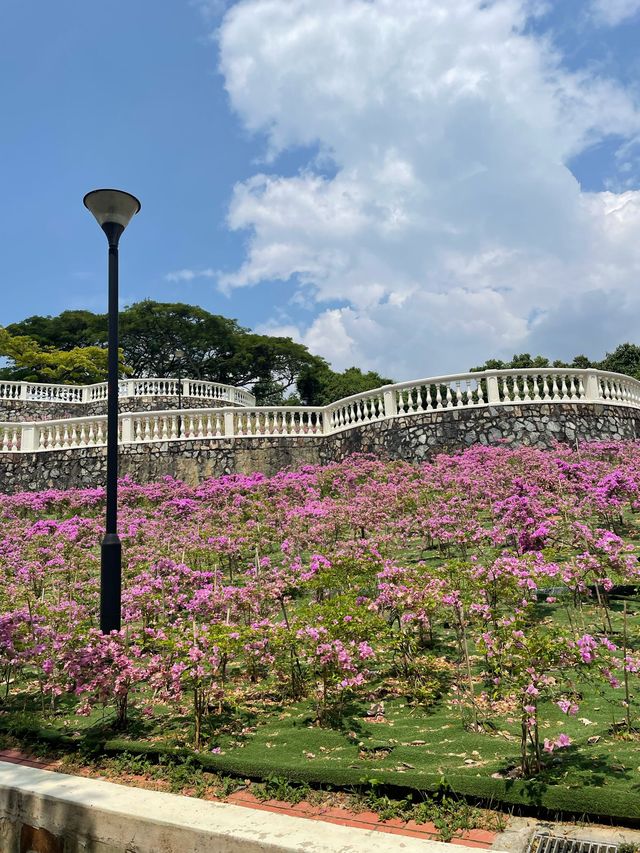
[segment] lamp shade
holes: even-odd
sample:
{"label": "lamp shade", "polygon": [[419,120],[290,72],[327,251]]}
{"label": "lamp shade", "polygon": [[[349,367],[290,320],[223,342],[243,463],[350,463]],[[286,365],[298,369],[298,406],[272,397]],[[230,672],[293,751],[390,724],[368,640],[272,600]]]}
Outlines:
{"label": "lamp shade", "polygon": [[129,193],[113,189],[97,189],[86,194],[83,201],[88,210],[92,213],[101,227],[108,223],[119,224],[124,230],[135,214],[139,212],[141,205],[138,199]]}

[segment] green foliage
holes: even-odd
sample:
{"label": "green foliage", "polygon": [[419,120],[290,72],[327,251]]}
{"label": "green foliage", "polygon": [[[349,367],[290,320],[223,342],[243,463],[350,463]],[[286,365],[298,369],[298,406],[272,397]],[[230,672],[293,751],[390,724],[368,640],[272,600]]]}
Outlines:
{"label": "green foliage", "polygon": [[89,311],[77,310],[66,311],[55,317],[34,315],[20,322],[11,324],[6,327],[10,335],[28,337],[43,347],[51,347],[57,350],[69,350],[79,347],[105,346],[107,339],[107,314],[95,314]]}
{"label": "green foliage", "polygon": [[[483,364],[469,369],[473,372],[489,370],[521,369],[540,368],[547,368],[552,366],[548,358],[541,355],[532,357],[529,352],[528,353],[514,354],[511,360],[507,362],[497,359],[489,359]],[[553,367],[582,368],[593,366],[585,356],[577,356],[571,364],[557,360],[553,362]]]}
{"label": "green foliage", "polygon": [[[161,303],[145,299],[128,307],[120,313],[120,346],[127,373],[134,376],[186,377],[242,386],[252,386],[259,404],[279,404],[284,402],[287,391],[295,385],[302,371],[330,371],[324,360],[311,354],[305,346],[288,338],[253,334],[233,320],[184,303]],[[0,374],[5,379],[40,381],[92,382],[101,381],[106,375],[107,316],[86,311],[67,311],[55,317],[33,316],[6,328],[7,342],[0,352],[12,361]]]}
{"label": "green foliage", "polygon": [[434,797],[429,797],[415,807],[410,815],[417,824],[432,822],[438,831],[439,841],[450,842],[454,836],[480,825],[481,813],[462,798],[456,795],[444,783]]}
{"label": "green foliage", "polygon": [[540,355],[532,357],[529,353],[515,354],[510,361],[506,362],[498,359],[489,359],[482,365],[471,368],[472,372],[490,370],[540,368],[548,367],[586,369],[592,368],[624,374],[640,379],[640,346],[626,342],[619,345],[613,352],[607,353],[602,361],[594,361],[582,354],[575,356],[570,363],[555,359],[552,365],[548,358]]}
{"label": "green foliage", "polygon": [[612,353],[607,353],[602,362],[598,365],[601,369],[630,375],[636,378],[640,378],[640,346],[629,343],[620,344]]}
{"label": "green foliage", "polygon": [[253,786],[253,792],[257,798],[263,801],[272,800],[289,803],[294,805],[309,799],[311,792],[310,788],[306,783],[298,784],[293,784],[285,777],[271,774],[261,783]]}
{"label": "green foliage", "polygon": [[479,809],[469,804],[465,799],[454,793],[445,780],[441,779],[432,795],[422,792],[420,802],[415,802],[416,793],[399,800],[384,794],[384,784],[377,778],[361,780],[366,787],[360,801],[363,807],[377,813],[381,820],[390,820],[397,818],[407,821],[412,820],[417,824],[432,823],[438,832],[438,841],[449,842],[455,836],[484,825],[487,819]]}
{"label": "green foliage", "polygon": [[180,303],[161,303],[145,300],[127,307],[120,315],[120,340],[126,363],[130,366],[134,377],[151,376],[174,377],[180,374],[198,379],[213,379],[211,368],[215,363],[216,373],[214,381],[226,382],[229,369],[228,365],[234,354],[234,338],[244,332],[234,320],[211,314],[201,308]]}
{"label": "green foliage", "polygon": [[50,346],[42,346],[35,340],[23,335],[11,335],[7,329],[0,328],[0,355],[9,360],[9,365],[0,371],[0,378],[19,380],[73,384],[90,384],[102,381],[107,377],[107,351],[97,346],[76,347],[66,350],[57,350]]}
{"label": "green foliage", "polygon": [[143,753],[137,754],[125,750],[117,754],[106,762],[106,769],[116,776],[143,776],[156,780],[167,782],[172,793],[180,793],[187,789],[192,789],[195,796],[200,797],[204,796],[209,781],[202,767],[193,756],[181,756],[159,757],[160,761],[153,761],[149,755]]}
{"label": "green foliage", "polygon": [[310,365],[302,369],[297,380],[298,392],[302,401],[307,405],[321,406],[349,396],[371,390],[393,382],[393,380],[383,377],[373,370],[366,373],[356,367],[347,368],[343,373],[333,371],[326,365]]}

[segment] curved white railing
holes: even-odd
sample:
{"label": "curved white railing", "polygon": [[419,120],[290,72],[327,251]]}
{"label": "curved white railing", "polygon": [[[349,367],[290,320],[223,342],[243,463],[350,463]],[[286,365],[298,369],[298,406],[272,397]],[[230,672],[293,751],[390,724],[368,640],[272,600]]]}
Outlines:
{"label": "curved white railing", "polygon": [[[119,398],[162,397],[180,396],[215,401],[226,401],[245,406],[255,406],[255,397],[243,388],[201,380],[149,378],[123,380],[119,382]],[[79,386],[24,382],[16,382],[0,380],[0,400],[16,400],[40,402],[56,402],[77,404],[98,402],[107,400],[107,383]]]}
{"label": "curved white railing", "polygon": [[[333,434],[369,423],[424,413],[478,408],[555,403],[591,403],[640,408],[640,381],[624,375],[593,370],[544,368],[539,369],[490,371],[442,376],[389,385],[349,397],[323,407],[260,407],[250,406],[124,413],[119,415],[119,440],[123,445],[167,441],[259,437],[304,437]],[[0,452],[35,452],[104,446],[106,442],[106,415],[23,423],[0,423]],[[135,382],[168,383],[176,380],[126,380]],[[189,396],[198,396],[196,387]]]}

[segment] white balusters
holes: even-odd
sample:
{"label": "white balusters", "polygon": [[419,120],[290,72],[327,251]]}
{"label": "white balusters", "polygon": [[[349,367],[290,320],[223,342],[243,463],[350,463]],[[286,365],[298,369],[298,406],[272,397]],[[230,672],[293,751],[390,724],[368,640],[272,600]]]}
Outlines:
{"label": "white balusters", "polygon": [[0,452],[18,452],[20,449],[20,436],[21,430],[20,425],[11,423],[9,424],[6,423],[0,426]]}
{"label": "white balusters", "polygon": [[[119,385],[119,394],[120,398],[153,397],[173,397],[179,395],[179,385],[182,381],[181,394],[202,399],[223,400],[249,407],[255,405],[255,398],[244,389],[213,382],[154,378],[120,380]],[[77,404],[101,402],[107,400],[107,382],[84,386],[66,385],[58,385],[46,383],[16,382],[2,381],[0,385],[0,399],[22,399],[38,402],[60,402]]]}
{"label": "white balusters", "polygon": [[4,381],[0,383],[0,399],[15,400],[24,398],[24,392],[27,385],[23,382],[14,382]]}
{"label": "white balusters", "polygon": [[[228,437],[255,438],[266,436],[309,436],[339,432],[384,420],[473,407],[601,402],[611,405],[640,408],[640,382],[629,377],[592,370],[574,370],[566,368],[537,368],[533,369],[493,371],[446,376],[387,386],[338,401],[324,408],[300,407],[254,407],[252,398],[245,390],[203,381],[164,379],[123,380],[119,387],[123,396],[174,396],[180,391],[187,397],[235,402],[239,407],[219,407],[128,413],[121,415],[119,437],[121,444],[190,441]],[[27,452],[105,446],[107,434],[105,415],[16,425],[0,424],[0,452]],[[25,398],[47,401],[92,402],[106,399],[106,384],[83,387],[0,382],[0,400]]]}

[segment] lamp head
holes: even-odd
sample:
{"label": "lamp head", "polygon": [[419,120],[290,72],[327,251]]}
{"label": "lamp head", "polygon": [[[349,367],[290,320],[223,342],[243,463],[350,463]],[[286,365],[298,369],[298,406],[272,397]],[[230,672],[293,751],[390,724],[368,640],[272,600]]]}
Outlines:
{"label": "lamp head", "polygon": [[91,212],[111,243],[117,244],[118,239],[135,214],[139,212],[141,205],[138,199],[130,193],[113,189],[99,189],[87,193],[83,200],[84,205]]}

